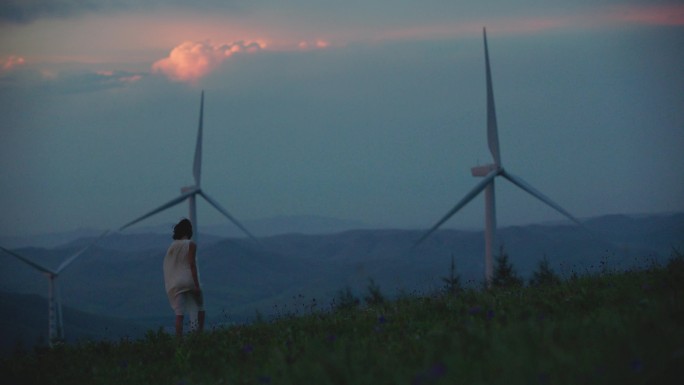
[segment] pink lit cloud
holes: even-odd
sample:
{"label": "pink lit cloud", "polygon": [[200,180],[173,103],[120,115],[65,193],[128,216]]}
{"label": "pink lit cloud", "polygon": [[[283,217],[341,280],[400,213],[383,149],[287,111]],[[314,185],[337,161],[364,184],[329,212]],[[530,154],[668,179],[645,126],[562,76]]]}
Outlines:
{"label": "pink lit cloud", "polygon": [[551,30],[593,28],[591,29],[610,28],[621,25],[634,24],[668,26],[677,26],[684,25],[684,5],[673,4],[671,5],[647,5],[601,6],[560,13],[551,12],[534,16],[494,16],[490,18],[476,18],[468,20],[420,24],[396,29],[383,29],[376,32],[373,39],[377,41],[390,40],[417,40],[437,38],[447,38],[479,34],[483,26],[496,33],[511,35],[536,33]]}
{"label": "pink lit cloud", "polygon": [[152,72],[163,74],[173,81],[193,83],[205,76],[217,68],[227,59],[236,54],[243,53],[253,53],[265,48],[265,44],[258,42],[251,42],[247,43],[242,41],[228,44],[214,44],[208,41],[200,42],[186,41],[172,49],[168,57],[157,61],[152,66]]}
{"label": "pink lit cloud", "polygon": [[322,39],[318,39],[314,41],[308,41],[304,40],[299,42],[298,44],[298,48],[302,50],[317,49],[322,49],[329,48],[331,44],[330,43],[330,42]]}
{"label": "pink lit cloud", "polygon": [[142,76],[138,74],[134,74],[120,73],[112,71],[97,71],[96,74],[104,78],[111,79],[115,81],[120,83],[129,84],[137,82],[141,80]]}
{"label": "pink lit cloud", "polygon": [[684,5],[683,4],[673,5],[633,7],[618,7],[614,9],[611,15],[614,20],[618,21],[652,25],[684,25]]}
{"label": "pink lit cloud", "polygon": [[1,67],[3,71],[9,71],[14,69],[25,64],[26,64],[26,60],[22,57],[20,56],[12,55],[4,59],[0,59],[0,67]]}

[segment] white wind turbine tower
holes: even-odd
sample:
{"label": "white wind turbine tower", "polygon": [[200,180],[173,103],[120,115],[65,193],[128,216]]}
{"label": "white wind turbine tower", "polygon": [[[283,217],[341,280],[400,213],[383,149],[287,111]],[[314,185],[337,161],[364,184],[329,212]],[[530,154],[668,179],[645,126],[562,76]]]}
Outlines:
{"label": "white wind turbine tower", "polygon": [[189,218],[193,226],[193,238],[197,243],[199,231],[197,222],[196,203],[196,197],[198,194],[217,210],[237,226],[241,230],[254,241],[258,243],[257,239],[243,226],[225,209],[215,200],[200,188],[201,176],[202,139],[203,127],[203,115],[204,91],[202,91],[201,96],[199,123],[193,167],[193,174],[195,185],[183,187],[179,196],[174,199],[120,227],[118,231],[122,231],[128,227],[160,212],[181,203],[187,199],[189,204]]}
{"label": "white wind turbine tower", "polygon": [[35,262],[26,257],[0,246],[0,250],[13,256],[46,275],[49,281],[48,298],[49,342],[51,346],[53,346],[64,341],[64,332],[60,290],[56,281],[60,273],[100,239],[108,233],[108,231],[102,234],[94,241],[65,260],[55,269],[51,269]]}
{"label": "white wind turbine tower", "polygon": [[584,227],[576,218],[543,194],[521,179],[511,174],[503,168],[500,155],[497,124],[486,34],[486,29],[483,29],[486,69],[487,103],[487,129],[488,145],[495,163],[471,168],[472,176],[484,178],[430,229],[417,241],[416,245],[420,244],[443,224],[484,190],[485,194],[485,283],[490,286],[493,273],[493,250],[496,237],[495,190],[495,177],[502,176],[518,187],[551,207],[579,225]]}

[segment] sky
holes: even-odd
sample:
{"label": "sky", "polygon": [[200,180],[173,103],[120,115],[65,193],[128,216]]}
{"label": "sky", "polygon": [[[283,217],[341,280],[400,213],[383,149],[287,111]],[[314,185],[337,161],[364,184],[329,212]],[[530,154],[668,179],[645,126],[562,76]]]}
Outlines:
{"label": "sky", "polygon": [[[427,228],[438,220],[477,183],[469,168],[493,162],[487,146],[483,26],[487,30],[503,168],[522,178],[579,218],[619,213],[642,214],[684,211],[684,5],[679,1],[584,1],[366,0],[332,1],[296,0],[218,1],[4,0],[0,8],[0,234],[7,236],[47,233],[84,228],[113,229],[177,196],[181,187],[193,184],[192,170],[201,91],[205,92],[202,188],[241,221],[282,216],[312,215],[360,221],[374,227]],[[558,213],[503,180],[496,180],[497,215],[500,226],[563,220]],[[481,228],[485,219],[481,196],[447,222],[447,227]],[[144,225],[173,222],[188,214],[186,204],[140,223]],[[223,223],[224,219],[202,201],[198,205],[199,225]]]}

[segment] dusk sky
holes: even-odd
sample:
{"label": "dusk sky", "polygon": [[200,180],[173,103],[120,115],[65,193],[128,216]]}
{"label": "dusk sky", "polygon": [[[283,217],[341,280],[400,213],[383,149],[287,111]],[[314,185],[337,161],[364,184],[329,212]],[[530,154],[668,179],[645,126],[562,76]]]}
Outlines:
{"label": "dusk sky", "polygon": [[[482,28],[487,27],[503,167],[530,183],[579,218],[616,213],[663,213],[684,210],[684,4],[680,1],[551,1],[367,0],[361,1],[79,0],[2,0],[0,7],[0,235],[11,236],[87,228],[115,228],[177,196],[182,186],[193,184],[192,169],[201,90],[205,90],[203,188],[241,221],[280,216],[313,215],[361,221],[373,226],[427,229],[479,181],[470,175],[470,167],[492,162],[486,140],[486,96]],[[562,220],[562,216],[503,180],[497,180],[497,213],[500,226]],[[447,227],[482,228],[484,204],[481,196],[448,222]],[[186,203],[138,225],[172,222],[188,214]],[[200,226],[225,221],[202,200],[198,204]]]}

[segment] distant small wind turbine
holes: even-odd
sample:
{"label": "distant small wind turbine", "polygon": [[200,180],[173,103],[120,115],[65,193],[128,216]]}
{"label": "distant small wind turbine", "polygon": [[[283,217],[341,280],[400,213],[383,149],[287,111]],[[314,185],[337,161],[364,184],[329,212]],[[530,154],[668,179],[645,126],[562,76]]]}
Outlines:
{"label": "distant small wind turbine", "polygon": [[217,201],[212,198],[200,188],[201,176],[202,139],[203,127],[203,115],[204,91],[202,91],[201,96],[199,123],[196,147],[194,157],[193,174],[195,185],[185,187],[181,188],[181,195],[176,198],[120,227],[119,232],[141,221],[162,211],[172,207],[188,199],[189,205],[189,214],[193,227],[193,238],[197,243],[199,231],[197,223],[196,204],[196,196],[199,195],[204,198],[207,202],[232,222],[241,230],[254,241],[258,243],[257,239],[243,226],[225,209],[219,205]]}
{"label": "distant small wind turbine", "polygon": [[61,272],[92,246],[101,238],[109,232],[106,231],[91,243],[66,259],[54,270],[37,263],[15,252],[0,246],[0,250],[15,257],[20,260],[46,275],[49,280],[48,300],[49,334],[49,344],[53,346],[64,341],[64,332],[61,301],[61,295],[56,280]]}
{"label": "distant small wind turbine", "polygon": [[494,182],[496,177],[502,176],[523,190],[551,207],[582,227],[584,227],[579,220],[523,180],[511,174],[502,167],[499,145],[497,124],[493,91],[487,42],[486,29],[483,29],[486,67],[487,105],[487,129],[488,145],[495,163],[474,167],[470,170],[474,177],[484,177],[484,179],[480,182],[414,244],[418,245],[426,239],[444,223],[477,196],[480,192],[485,191],[485,282],[489,287],[493,274],[493,262],[492,258],[496,232],[495,195]]}

